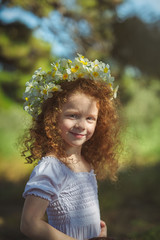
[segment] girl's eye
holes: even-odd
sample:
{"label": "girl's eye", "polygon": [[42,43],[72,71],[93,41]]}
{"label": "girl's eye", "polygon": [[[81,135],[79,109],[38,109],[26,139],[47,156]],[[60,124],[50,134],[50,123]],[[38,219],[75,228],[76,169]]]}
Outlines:
{"label": "girl's eye", "polygon": [[71,118],[75,118],[73,119],[77,118],[77,115],[75,114],[70,114],[69,117]]}
{"label": "girl's eye", "polygon": [[88,117],[87,120],[91,122],[95,121],[97,120],[93,117]]}

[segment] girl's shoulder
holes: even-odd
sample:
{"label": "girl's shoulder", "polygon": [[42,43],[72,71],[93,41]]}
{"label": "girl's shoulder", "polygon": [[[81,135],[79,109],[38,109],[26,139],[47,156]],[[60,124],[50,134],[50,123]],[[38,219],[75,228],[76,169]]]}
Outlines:
{"label": "girl's shoulder", "polygon": [[41,158],[41,159],[38,163],[33,170],[31,174],[31,177],[36,177],[43,176],[45,178],[50,179],[57,178],[59,179],[65,175],[63,174],[65,174],[60,162],[58,159],[52,156],[45,156]]}
{"label": "girl's shoulder", "polygon": [[38,165],[45,165],[52,164],[50,165],[54,164],[58,164],[59,162],[59,160],[55,157],[52,155],[47,155],[43,157],[42,157],[40,161],[39,159]]}
{"label": "girl's shoulder", "polygon": [[38,162],[37,167],[38,168],[42,169],[40,170],[50,169],[52,171],[56,170],[56,171],[60,170],[58,171],[62,171],[61,163],[60,160],[53,156],[49,155],[42,157],[40,161]]}
{"label": "girl's shoulder", "polygon": [[51,200],[51,196],[56,194],[57,195],[58,195],[62,187],[66,185],[67,184],[65,175],[61,166],[59,160],[53,157],[48,156],[46,157],[42,157],[42,158],[38,163],[33,170],[27,183],[23,195],[25,197],[30,194],[31,195],[39,196],[46,199]]}
{"label": "girl's shoulder", "polygon": [[42,157],[42,158],[38,163],[37,167],[39,170],[41,175],[42,174],[47,175],[52,177],[53,175],[59,178],[64,178],[69,180],[70,179],[72,180],[76,178],[76,179],[80,177],[84,177],[90,175],[95,175],[94,173],[94,169],[92,169],[90,165],[88,166],[87,164],[88,170],[89,171],[75,171],[71,168],[64,162],[55,157],[56,156],[50,155],[46,155],[48,156]]}
{"label": "girl's shoulder", "polygon": [[65,163],[54,156],[52,155],[47,155],[43,157],[41,157],[43,158],[39,161],[37,166],[36,167],[40,173],[40,174],[44,174],[49,176],[53,176],[53,175],[58,177],[59,178],[66,178],[75,177],[78,173],[76,175],[76,172],[72,171]]}

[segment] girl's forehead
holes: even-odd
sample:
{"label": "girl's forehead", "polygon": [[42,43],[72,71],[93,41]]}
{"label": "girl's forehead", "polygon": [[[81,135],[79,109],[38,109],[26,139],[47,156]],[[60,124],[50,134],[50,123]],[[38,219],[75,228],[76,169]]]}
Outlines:
{"label": "girl's forehead", "polygon": [[78,92],[71,94],[67,99],[67,100],[63,106],[63,109],[67,109],[72,108],[79,110],[84,109],[96,112],[98,111],[98,107],[97,100],[94,98],[86,94],[79,92]]}
{"label": "girl's forehead", "polygon": [[91,101],[98,101],[96,99],[88,94],[86,94],[82,92],[75,92],[73,93],[72,93],[68,96],[67,101],[68,102],[72,102],[81,100],[84,101],[82,100]]}

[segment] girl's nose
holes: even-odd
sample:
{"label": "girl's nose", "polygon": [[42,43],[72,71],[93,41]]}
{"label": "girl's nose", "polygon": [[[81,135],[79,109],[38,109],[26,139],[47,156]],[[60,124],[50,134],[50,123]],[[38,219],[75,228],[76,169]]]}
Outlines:
{"label": "girl's nose", "polygon": [[80,120],[76,122],[75,127],[81,129],[83,129],[84,131],[85,127],[85,121],[84,120]]}

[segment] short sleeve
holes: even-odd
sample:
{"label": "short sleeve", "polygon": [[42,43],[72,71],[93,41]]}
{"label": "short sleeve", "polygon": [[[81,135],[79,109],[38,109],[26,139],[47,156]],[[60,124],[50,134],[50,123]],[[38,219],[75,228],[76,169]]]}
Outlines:
{"label": "short sleeve", "polygon": [[56,159],[52,157],[45,157],[40,160],[38,164],[33,170],[24,190],[23,195],[24,199],[27,195],[34,195],[48,200],[51,201],[51,199],[57,198],[59,194],[59,192],[61,188],[62,183],[64,174],[60,163],[59,160]]}

